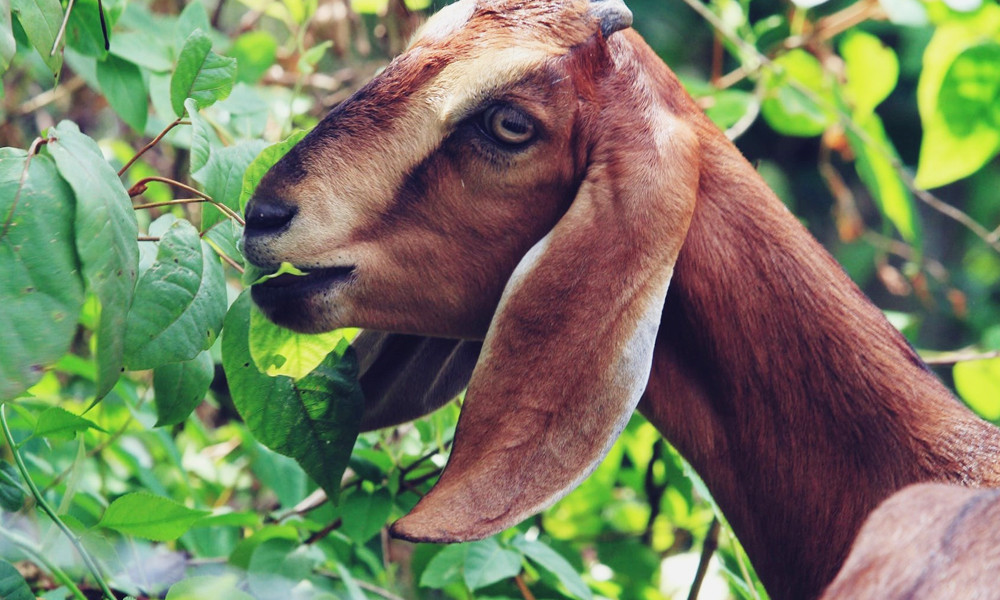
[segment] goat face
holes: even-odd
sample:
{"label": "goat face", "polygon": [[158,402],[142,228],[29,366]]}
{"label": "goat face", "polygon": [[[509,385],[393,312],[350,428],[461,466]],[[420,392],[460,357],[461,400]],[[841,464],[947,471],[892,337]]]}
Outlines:
{"label": "goat face", "polygon": [[523,254],[551,228],[570,203],[581,178],[584,146],[575,142],[580,105],[570,72],[570,49],[594,37],[593,20],[582,3],[548,3],[505,11],[463,0],[433,17],[407,52],[396,59],[378,77],[338,107],[266,174],[248,206],[244,250],[250,262],[270,268],[285,260],[310,273],[309,277],[281,278],[253,287],[253,298],[271,320],[299,331],[318,331],[347,326],[432,335],[482,338],[508,277]]}

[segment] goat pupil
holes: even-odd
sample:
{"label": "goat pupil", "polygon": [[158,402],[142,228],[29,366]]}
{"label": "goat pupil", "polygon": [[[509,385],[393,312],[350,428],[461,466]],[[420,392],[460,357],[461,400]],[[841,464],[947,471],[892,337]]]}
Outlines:
{"label": "goat pupil", "polygon": [[509,144],[522,144],[530,140],[534,132],[534,127],[530,119],[518,111],[509,107],[494,107],[486,113],[489,129],[498,141]]}

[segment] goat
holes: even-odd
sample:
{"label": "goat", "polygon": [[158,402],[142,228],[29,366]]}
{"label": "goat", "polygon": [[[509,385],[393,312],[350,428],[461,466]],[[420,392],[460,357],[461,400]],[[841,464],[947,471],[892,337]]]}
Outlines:
{"label": "goat", "polygon": [[1000,431],[974,416],[952,396],[692,100],[669,69],[630,27],[631,14],[620,0],[461,0],[437,13],[382,73],[335,109],[265,175],[246,210],[244,253],[251,263],[270,268],[285,260],[310,273],[304,277],[282,276],[252,287],[252,298],[271,320],[300,332],[352,326],[373,330],[360,338],[367,429],[407,420],[436,408],[468,386],[449,463],[436,485],[390,532],[413,541],[453,542],[482,538],[514,525],[565,495],[594,469],[637,407],[703,476],[773,598],[816,598],[837,573],[862,522],[878,503],[910,483],[939,480],[973,487],[1000,485]]}

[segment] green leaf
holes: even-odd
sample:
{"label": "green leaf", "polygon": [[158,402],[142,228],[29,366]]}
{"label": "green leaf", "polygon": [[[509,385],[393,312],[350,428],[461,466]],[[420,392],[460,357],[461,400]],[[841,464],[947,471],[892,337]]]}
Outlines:
{"label": "green leaf", "polygon": [[254,551],[250,561],[247,577],[250,591],[258,598],[279,598],[284,596],[292,587],[309,576],[323,558],[322,554],[317,548],[299,544],[295,541],[275,538],[263,542]]}
{"label": "green leaf", "polygon": [[199,29],[203,32],[212,33],[212,27],[207,11],[203,2],[189,2],[175,20],[173,38],[176,55],[180,53],[189,37],[194,32]]}
{"label": "green leaf", "polygon": [[593,594],[577,572],[567,560],[544,543],[536,540],[527,540],[523,535],[519,535],[512,540],[512,546],[541,567],[555,575],[559,581],[572,596],[585,600],[593,599]]}
{"label": "green leaf", "polygon": [[728,129],[738,122],[749,110],[754,101],[752,93],[739,90],[722,90],[711,93],[712,102],[705,110],[708,117],[721,129]]}
{"label": "green leaf", "polygon": [[217,576],[199,576],[189,577],[172,585],[166,596],[166,600],[254,600],[252,596],[239,590],[239,581],[237,576],[233,574],[225,574]]}
{"label": "green leaf", "polygon": [[236,81],[251,84],[255,84],[274,63],[276,59],[278,44],[274,37],[268,32],[262,30],[248,32],[238,37],[232,46],[230,53],[237,61]]}
{"label": "green leaf", "polygon": [[59,172],[74,190],[77,202],[75,232],[77,249],[88,286],[99,298],[101,306],[96,355],[98,370],[96,397],[101,398],[111,389],[119,377],[124,361],[124,337],[127,311],[131,305],[138,267],[138,227],[130,199],[115,171],[104,158],[95,141],[80,132],[76,123],[64,121],[49,131],[49,142],[46,147],[54,159]]}
{"label": "green leaf", "polygon": [[856,119],[857,124],[867,133],[868,141],[864,140],[850,129],[846,130],[849,143],[856,156],[856,168],[860,178],[871,193],[882,215],[889,220],[904,239],[915,247],[919,254],[922,247],[922,232],[918,214],[912,194],[900,178],[890,159],[899,160],[898,154],[884,131],[881,120],[877,114],[868,112],[867,116]]}
{"label": "green leaf", "polygon": [[220,261],[208,245],[200,239],[197,231],[187,220],[177,220],[161,238],[156,262],[142,275],[136,287],[134,304],[128,316],[125,340],[128,367],[133,370],[148,369],[175,362],[190,360],[213,344],[221,328],[226,309],[227,298],[224,275]]}
{"label": "green leaf", "polygon": [[52,50],[63,16],[63,9],[59,0],[10,0],[12,13],[16,15],[30,42],[53,74],[58,74],[61,68],[63,60],[62,49],[58,49],[54,54],[50,54]]}
{"label": "green leaf", "polygon": [[466,544],[466,554],[464,568],[464,579],[469,590],[473,591],[502,580],[516,576],[521,570],[521,555],[511,550],[502,548],[497,540],[491,537],[480,541]]}
{"label": "green leaf", "polygon": [[18,191],[27,155],[24,151],[0,148],[0,271],[4,283],[0,287],[0,359],[0,399],[14,398],[39,380],[47,367],[67,352],[74,336],[84,297],[82,280],[73,243],[73,192],[60,177],[51,159],[41,154],[32,159],[27,178],[19,196]]}
{"label": "green leaf", "polygon": [[953,373],[956,388],[959,394],[969,406],[984,418],[994,421],[1000,420],[1000,358],[993,359],[961,362],[955,365]]}
{"label": "green leaf", "polygon": [[35,596],[19,571],[10,563],[5,560],[0,559],[0,598],[7,600],[35,600]]}
{"label": "green leaf", "polygon": [[344,499],[341,507],[342,531],[357,544],[363,544],[380,531],[387,521],[393,505],[392,497],[387,489],[383,488],[370,493],[363,490],[359,490]]}
{"label": "green leaf", "polygon": [[[810,137],[819,135],[837,119],[833,108],[835,104],[832,88],[832,77],[827,74],[814,56],[801,49],[794,49],[774,60],[775,67],[766,71],[764,79],[765,95],[761,108],[762,114],[772,128],[779,133],[791,136]],[[807,89],[813,97],[800,90]]]}
{"label": "green leaf", "polygon": [[461,580],[466,556],[465,544],[453,544],[446,547],[435,555],[428,563],[421,576],[419,586],[439,589]]}
{"label": "green leaf", "polygon": [[171,104],[178,117],[184,115],[184,101],[188,98],[193,98],[200,109],[228,96],[233,86],[236,70],[236,60],[213,53],[211,39],[201,29],[196,29],[187,39],[177,61],[177,65],[171,80]]}
{"label": "green leaf", "polygon": [[875,36],[860,30],[850,30],[842,39],[839,47],[846,66],[846,81],[845,88],[852,101],[855,116],[867,116],[889,95],[896,86],[899,74],[899,61],[894,51],[885,45]]}
{"label": "green leaf", "polygon": [[348,600],[366,600],[367,598],[347,568],[342,564],[338,562],[336,564],[336,570],[345,587],[347,590],[347,596]]}
{"label": "green leaf", "polygon": [[113,500],[96,526],[112,529],[124,534],[157,541],[167,541],[176,539],[185,533],[197,520],[210,514],[210,511],[190,509],[168,498],[147,493],[130,493]]}
{"label": "green leaf", "polygon": [[298,380],[310,373],[344,340],[349,343],[356,333],[353,329],[338,330],[317,334],[302,334],[276,325],[267,319],[257,308],[252,307],[249,340],[250,352],[258,369],[270,376],[282,375]]}
{"label": "green leaf", "polygon": [[102,91],[112,108],[132,129],[141,134],[144,132],[149,112],[148,101],[148,91],[140,69],[134,63],[112,55],[105,60],[97,63],[97,77]]}
{"label": "green leaf", "polygon": [[[196,180],[203,184],[206,193],[215,200],[239,212],[238,206],[245,172],[254,159],[267,144],[261,140],[250,140],[214,150],[210,154],[206,165],[193,176]],[[201,228],[204,231],[227,217],[215,207],[206,204],[203,209]]]}
{"label": "green leaf", "polygon": [[[996,84],[993,66],[983,62],[995,53],[994,42],[1000,41],[1000,6],[989,2],[974,17],[948,20],[937,28],[923,55],[923,66],[917,88],[917,97],[923,130],[919,160],[915,179],[918,186],[928,188],[941,186],[975,173],[1000,150],[1000,128],[997,124],[997,98],[990,102],[983,97],[984,91]],[[960,112],[941,103],[955,101],[965,109],[973,111],[967,118]]]}
{"label": "green leaf", "polygon": [[12,27],[11,0],[0,0],[0,75],[6,72],[12,59],[16,52],[16,41],[14,37]]}
{"label": "green leaf", "polygon": [[[102,60],[108,55],[101,23],[100,9],[97,0],[75,0],[67,25],[66,33],[67,45],[81,54]],[[111,28],[109,24],[108,29],[109,41],[111,34]]]}
{"label": "green leaf", "polygon": [[6,461],[0,461],[0,508],[8,512],[15,512],[19,510],[23,507],[25,495],[21,483],[20,476],[15,466]]}
{"label": "green leaf", "polygon": [[204,351],[191,360],[187,361],[162,365],[154,369],[153,378],[157,416],[156,427],[173,425],[183,422],[204,399],[214,376],[214,364],[210,352]]}
{"label": "green leaf", "polygon": [[111,41],[110,54],[155,72],[163,73],[170,71],[173,67],[173,59],[169,45],[159,36],[152,36],[144,32],[126,31],[128,32],[116,32]]}
{"label": "green leaf", "polygon": [[217,148],[221,146],[219,139],[211,125],[201,114],[195,101],[189,98],[185,101],[184,106],[191,123],[192,132],[190,166],[190,172],[195,173],[204,167],[208,162],[212,148]]}
{"label": "green leaf", "polygon": [[253,434],[261,443],[275,451],[295,458],[309,475],[334,499],[339,495],[341,476],[346,466],[359,429],[364,400],[357,380],[358,368],[354,352],[345,341],[312,372],[298,381],[282,376],[272,378],[260,372],[255,365],[249,351],[250,295],[245,291],[233,304],[226,318],[222,342],[223,362],[235,405]]}
{"label": "green leaf", "polygon": [[306,135],[307,131],[297,131],[284,140],[261,150],[245,170],[242,181],[241,190],[238,201],[240,214],[245,211],[245,207],[260,181],[268,170],[275,164],[296,144]]}
{"label": "green leaf", "polygon": [[38,437],[69,440],[75,437],[76,433],[90,429],[103,430],[91,421],[70,412],[60,407],[50,407],[40,414],[35,425],[33,436]]}

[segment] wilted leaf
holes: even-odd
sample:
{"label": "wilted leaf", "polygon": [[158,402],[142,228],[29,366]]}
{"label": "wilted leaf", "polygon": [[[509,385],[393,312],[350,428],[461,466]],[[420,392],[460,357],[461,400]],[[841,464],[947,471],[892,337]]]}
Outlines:
{"label": "wilted leaf", "polygon": [[161,365],[154,370],[153,377],[157,415],[156,427],[173,425],[183,422],[204,399],[214,376],[214,364],[210,352],[204,351],[191,360]]}
{"label": "wilted leaf", "polygon": [[125,534],[157,541],[167,541],[176,539],[182,535],[199,519],[211,513],[209,511],[190,509],[168,498],[147,493],[130,493],[113,500],[96,526],[115,530]]}
{"label": "wilted leaf", "polygon": [[156,261],[141,277],[136,287],[136,300],[128,316],[126,332],[127,365],[134,370],[153,368],[170,363],[189,360],[210,347],[219,333],[226,310],[226,293],[224,276],[220,261],[210,247],[199,238],[197,230],[187,221],[177,220],[162,237]]}
{"label": "wilted leaf", "polygon": [[193,98],[199,108],[204,108],[228,96],[233,86],[236,70],[236,59],[221,56],[213,52],[211,39],[201,29],[196,29],[188,37],[178,58],[176,67],[171,80],[171,104],[178,117],[184,114],[184,101],[188,98]]}
{"label": "wilted leaf", "polygon": [[15,207],[14,201],[28,154],[20,150],[0,149],[0,270],[3,280],[0,290],[0,371],[0,399],[14,398],[38,381],[46,368],[66,353],[74,335],[83,300],[83,285],[73,243],[73,196],[71,190],[60,177],[52,161],[46,156],[35,156]]}
{"label": "wilted leaf", "polygon": [[98,373],[96,397],[102,398],[119,378],[124,361],[124,339],[126,315],[132,301],[138,266],[138,227],[130,199],[115,171],[104,158],[95,141],[81,133],[75,122],[63,121],[49,132],[48,149],[54,158],[59,172],[74,190],[77,202],[75,232],[77,249],[86,283],[100,300],[101,310],[97,333],[97,357]]}
{"label": "wilted leaf", "polygon": [[144,79],[140,70],[135,64],[127,60],[112,55],[97,63],[97,78],[101,86],[101,90],[116,113],[131,127],[140,135],[144,132],[149,111],[148,104],[148,93]]}

